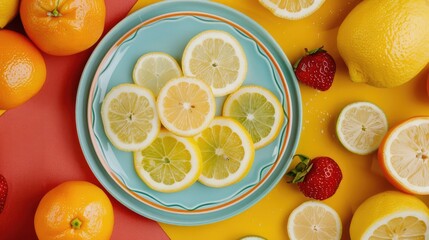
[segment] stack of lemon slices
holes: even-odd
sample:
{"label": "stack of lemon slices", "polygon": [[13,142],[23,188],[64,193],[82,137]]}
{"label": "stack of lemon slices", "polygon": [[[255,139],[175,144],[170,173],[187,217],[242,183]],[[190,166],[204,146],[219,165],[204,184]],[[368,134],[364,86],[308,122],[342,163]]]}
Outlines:
{"label": "stack of lemon slices", "polygon": [[[184,50],[181,63],[183,70],[172,56],[161,52],[152,52],[144,54],[137,60],[132,73],[134,84],[121,84],[112,88],[103,101],[101,110],[101,114],[106,136],[117,149],[134,153],[134,164],[137,175],[152,189],[162,192],[176,192],[187,188],[197,181],[207,186],[217,188],[232,185],[246,176],[252,166],[256,149],[266,146],[276,138],[284,120],[284,112],[282,106],[273,93],[259,86],[242,86],[247,74],[247,61],[245,53],[239,42],[227,32],[215,30],[209,30],[200,33],[191,39]],[[223,107],[222,116],[215,116],[216,108],[215,97],[229,95]]]}

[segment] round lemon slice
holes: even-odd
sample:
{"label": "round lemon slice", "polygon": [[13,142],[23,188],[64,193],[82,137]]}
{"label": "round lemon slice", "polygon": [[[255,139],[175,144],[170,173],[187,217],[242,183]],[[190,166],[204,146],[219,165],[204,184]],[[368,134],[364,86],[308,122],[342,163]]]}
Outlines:
{"label": "round lemon slice", "polygon": [[124,151],[135,151],[147,147],[156,137],[160,130],[160,122],[156,111],[155,98],[150,90],[134,84],[121,84],[112,88],[107,94],[102,102],[101,111],[101,116],[106,135],[113,145],[117,148]]}
{"label": "round lemon slice", "polygon": [[175,135],[163,129],[150,146],[142,150],[134,152],[134,163],[135,169],[139,177],[152,189],[162,192],[176,192],[187,188],[197,181],[202,169],[202,162],[201,153],[194,139],[181,137]]}
{"label": "round lemon slice", "polygon": [[174,78],[182,77],[182,72],[179,65],[175,59],[171,56],[165,53],[159,52],[151,52],[141,56],[137,61],[133,69],[132,77],[135,83],[151,90],[156,97],[158,94],[160,89],[164,86],[166,82]]}
{"label": "round lemon slice", "polygon": [[203,80],[210,85],[215,96],[224,96],[234,91],[239,88],[245,79],[247,72],[247,61],[245,53],[239,42],[230,34],[224,31],[214,30],[207,30],[197,35],[190,40],[185,49],[182,58],[182,65],[184,76],[192,76]]}
{"label": "round lemon slice", "polygon": [[397,191],[385,191],[377,194],[365,200],[356,210],[353,215],[350,225],[350,235],[352,240],[357,239],[361,240],[380,239],[429,239],[429,210],[425,203],[415,196]]}
{"label": "round lemon slice", "polygon": [[211,124],[195,138],[202,154],[203,162],[203,169],[198,181],[207,186],[220,188],[231,185],[239,181],[246,176],[253,163],[255,152],[251,136],[239,122],[231,118],[223,117],[215,117]]}
{"label": "round lemon slice", "polygon": [[320,201],[306,201],[292,211],[288,218],[287,229],[288,235],[290,239],[317,239],[336,240],[340,240],[342,235],[342,227],[341,220],[338,214],[334,209]]}
{"label": "round lemon slice", "polygon": [[374,152],[379,146],[388,129],[388,123],[384,112],[377,106],[369,102],[355,102],[344,107],[342,111],[341,111],[337,120],[336,129],[337,137],[344,147],[350,151],[357,154],[364,155]]}
{"label": "round lemon slice", "polygon": [[387,179],[398,188],[406,192],[422,195],[429,195],[429,167],[428,163],[429,159],[429,117],[413,117],[396,125],[387,133],[380,146],[378,153],[378,159]]}
{"label": "round lemon slice", "polygon": [[257,86],[244,86],[235,92],[229,95],[227,99],[225,100],[223,108],[223,116],[231,117],[239,121],[251,135],[253,140],[255,149],[261,148],[269,144],[276,138],[279,133],[284,120],[284,114],[282,106],[275,95],[267,89]]}
{"label": "round lemon slice", "polygon": [[320,8],[326,0],[258,0],[262,5],[268,9],[275,15],[279,17],[292,20],[296,20],[301,19],[310,15]]}
{"label": "round lemon slice", "polygon": [[163,126],[172,132],[180,136],[193,136],[204,130],[210,123],[214,117],[215,113],[215,100],[212,92],[209,86],[204,82],[195,78],[185,77],[181,77],[167,82],[160,92],[157,99],[157,106],[159,117]]}

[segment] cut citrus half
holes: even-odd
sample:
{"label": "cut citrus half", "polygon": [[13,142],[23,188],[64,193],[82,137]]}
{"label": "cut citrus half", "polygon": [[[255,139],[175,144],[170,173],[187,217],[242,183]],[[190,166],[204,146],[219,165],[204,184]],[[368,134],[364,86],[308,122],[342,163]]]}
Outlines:
{"label": "cut citrus half", "polygon": [[247,61],[245,53],[239,42],[230,34],[224,31],[214,30],[207,30],[197,35],[190,40],[185,49],[182,58],[182,66],[184,75],[198,78],[203,80],[210,85],[215,96],[224,96],[234,91],[239,88],[245,79],[247,71]]}
{"label": "cut citrus half", "polygon": [[268,9],[275,15],[279,17],[292,20],[296,20],[301,19],[310,15],[320,8],[323,4],[325,0],[258,0],[262,5]]}
{"label": "cut citrus half", "polygon": [[157,99],[157,105],[159,117],[163,126],[172,132],[180,136],[193,136],[199,133],[207,127],[215,116],[215,100],[212,92],[209,86],[201,80],[189,77],[181,77],[167,82],[160,92]]}
{"label": "cut citrus half", "polygon": [[337,137],[344,147],[350,151],[357,154],[364,155],[374,152],[379,146],[388,129],[388,123],[384,112],[377,106],[369,102],[355,102],[344,107],[342,111],[341,111],[337,120],[336,129]]}
{"label": "cut citrus half", "polygon": [[239,239],[241,240],[266,240],[268,239],[259,236],[251,235],[252,236],[246,236]]}
{"label": "cut citrus half", "polygon": [[203,169],[198,181],[207,186],[214,187],[225,187],[233,184],[239,181],[246,176],[253,163],[255,151],[251,137],[245,128],[237,121],[231,118],[223,117],[215,117],[211,124],[195,138],[202,154],[203,162]]}
{"label": "cut citrus half", "polygon": [[309,239],[332,240],[337,240],[341,239],[342,233],[342,225],[341,220],[338,214],[334,209],[320,201],[306,201],[293,210],[289,216],[287,226],[288,235],[290,239]]}
{"label": "cut citrus half", "polygon": [[124,151],[135,151],[147,147],[156,137],[160,130],[160,122],[156,111],[155,98],[150,90],[134,84],[121,84],[112,88],[107,94],[102,102],[101,111],[101,115],[106,135],[113,145],[117,148]]}
{"label": "cut citrus half", "polygon": [[392,239],[429,239],[429,212],[426,204],[416,197],[412,195],[407,194],[397,191],[385,191],[377,194],[365,200],[356,210],[353,215],[350,225],[350,235],[352,240],[357,239],[361,240]]}
{"label": "cut citrus half", "polygon": [[158,94],[160,89],[164,86],[166,82],[174,78],[179,78],[182,74],[180,67],[175,59],[171,56],[165,53],[159,52],[152,52],[143,55],[138,59],[133,69],[132,77],[135,83],[151,90],[156,97]]}
{"label": "cut citrus half", "polygon": [[275,95],[268,90],[259,86],[244,86],[235,92],[229,95],[225,101],[223,107],[223,116],[231,117],[239,121],[251,135],[253,140],[255,149],[261,148],[269,144],[276,138],[279,133],[284,120],[284,114],[282,106]]}
{"label": "cut citrus half", "polygon": [[387,133],[380,146],[378,153],[378,159],[385,176],[395,187],[407,192],[421,195],[425,195],[429,194],[429,121],[429,117],[414,117],[402,122],[394,127]]}
{"label": "cut citrus half", "polygon": [[186,138],[177,136],[163,129],[151,145],[142,150],[134,152],[134,163],[135,169],[139,177],[152,189],[162,192],[176,192],[187,188],[196,182],[201,173],[202,165],[201,154],[197,144],[193,138]]}

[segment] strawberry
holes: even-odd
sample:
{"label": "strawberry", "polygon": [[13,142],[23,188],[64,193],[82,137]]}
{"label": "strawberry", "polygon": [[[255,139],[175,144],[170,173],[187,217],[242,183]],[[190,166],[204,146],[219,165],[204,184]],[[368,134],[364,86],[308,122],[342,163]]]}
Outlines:
{"label": "strawberry", "polygon": [[1,214],[4,208],[8,192],[8,187],[7,182],[4,176],[0,174],[0,212]]}
{"label": "strawberry", "polygon": [[324,50],[322,45],[322,47],[309,51],[305,49],[306,54],[301,58],[294,64],[294,71],[296,76],[299,81],[309,86],[319,90],[324,91],[328,90],[331,86],[333,82],[336,69],[336,64],[333,58],[328,52]]}
{"label": "strawberry", "polygon": [[319,200],[323,200],[328,198],[332,196],[337,190],[342,179],[342,174],[341,170],[336,162],[332,158],[324,156],[318,157],[311,159],[303,155],[297,154],[301,161],[294,169],[287,173],[288,176],[293,177],[292,183],[297,183],[300,191],[307,197]]}

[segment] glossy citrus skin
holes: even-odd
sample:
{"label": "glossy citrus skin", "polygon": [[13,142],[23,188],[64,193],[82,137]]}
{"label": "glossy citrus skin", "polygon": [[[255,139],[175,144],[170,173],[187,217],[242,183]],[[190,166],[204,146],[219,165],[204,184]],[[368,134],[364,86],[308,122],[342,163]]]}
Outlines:
{"label": "glossy citrus skin", "polygon": [[113,230],[114,220],[113,208],[109,199],[105,193],[100,188],[93,184],[85,181],[67,181],[50,190],[41,200],[35,214],[34,223],[37,236],[40,240],[59,239],[63,240],[74,239],[72,240],[92,239],[105,240],[110,239]]}
{"label": "glossy citrus skin", "polygon": [[104,0],[75,0],[71,1],[59,0],[22,0],[20,7],[20,14],[23,25],[26,32],[32,41],[43,51],[52,55],[58,55],[58,56],[75,54],[91,47],[100,37],[104,29],[105,17],[106,12]]}
{"label": "glossy citrus skin", "polygon": [[429,28],[426,27],[429,20],[429,3],[425,0],[401,0],[389,1],[370,0],[363,1],[356,6],[343,21],[338,31],[337,40],[338,51],[345,62],[348,68],[351,80],[355,82],[366,83],[373,86],[380,87],[395,87],[403,84],[414,78],[427,64],[429,60]]}
{"label": "glossy citrus skin", "polygon": [[16,32],[8,30],[0,30],[0,110],[7,110],[18,106],[29,100],[32,97],[40,91],[46,79],[46,65],[43,57],[37,48],[24,36]]}

